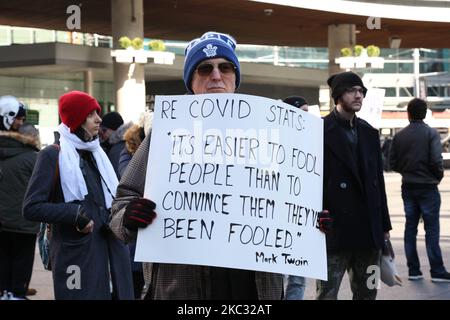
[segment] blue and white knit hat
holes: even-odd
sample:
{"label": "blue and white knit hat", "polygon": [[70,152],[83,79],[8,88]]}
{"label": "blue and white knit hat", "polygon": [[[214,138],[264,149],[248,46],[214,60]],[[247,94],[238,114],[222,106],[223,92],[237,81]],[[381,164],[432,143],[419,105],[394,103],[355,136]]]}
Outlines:
{"label": "blue and white knit hat", "polygon": [[191,85],[193,73],[198,65],[204,60],[216,58],[223,58],[233,63],[236,67],[235,71],[236,77],[236,90],[239,86],[240,82],[240,65],[237,57],[235,53],[236,43],[235,39],[231,36],[226,34],[211,31],[204,34],[199,38],[192,40],[188,45],[185,50],[184,77],[185,85],[189,92],[193,94]]}

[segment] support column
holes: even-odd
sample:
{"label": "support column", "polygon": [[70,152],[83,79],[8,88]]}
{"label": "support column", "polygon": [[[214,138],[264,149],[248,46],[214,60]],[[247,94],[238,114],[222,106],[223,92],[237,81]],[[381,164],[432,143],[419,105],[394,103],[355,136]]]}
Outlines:
{"label": "support column", "polygon": [[413,62],[414,78],[414,89],[413,87],[414,93],[414,97],[419,98],[423,98],[421,97],[420,88],[420,81],[419,83],[420,77],[420,52],[418,48],[415,48],[412,55],[414,63]]}
{"label": "support column", "polygon": [[[139,116],[145,109],[145,85],[144,64],[139,64],[117,63],[114,60],[113,65],[114,77],[115,101],[116,111],[121,114],[125,122],[132,121],[137,122]],[[128,36],[132,41],[135,37],[144,38],[143,25],[143,0],[111,0],[111,6],[113,46],[114,49],[119,49],[118,41],[121,36]]]}
{"label": "support column", "polygon": [[345,47],[353,48],[356,43],[356,34],[355,32],[356,28],[354,24],[341,24],[337,25],[328,25],[328,41],[329,63],[329,73],[330,75],[341,72],[346,70],[340,69],[338,65],[334,62],[336,58],[340,57],[340,50]]}
{"label": "support column", "polygon": [[92,96],[94,95],[94,91],[93,88],[94,84],[93,77],[93,73],[91,69],[89,69],[84,71],[84,91],[88,94]]}
{"label": "support column", "polygon": [[[336,25],[328,25],[328,41],[329,63],[329,75],[330,75],[345,71],[345,70],[340,69],[339,65],[335,63],[335,58],[341,57],[340,50],[345,47],[353,48],[356,43],[356,28],[354,24],[340,24]],[[329,110],[334,103],[330,96]]]}

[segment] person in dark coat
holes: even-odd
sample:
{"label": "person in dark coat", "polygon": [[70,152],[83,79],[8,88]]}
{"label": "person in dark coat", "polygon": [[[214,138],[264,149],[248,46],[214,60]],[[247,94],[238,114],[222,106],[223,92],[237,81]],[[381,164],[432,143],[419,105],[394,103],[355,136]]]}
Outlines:
{"label": "person in dark coat", "polygon": [[390,147],[392,142],[392,138],[391,137],[387,137],[382,144],[381,149],[382,153],[383,165],[383,169],[387,172],[391,171],[392,169],[389,161],[390,157]]}
{"label": "person in dark coat", "polygon": [[427,110],[427,102],[416,97],[408,103],[407,111],[410,124],[395,135],[392,142],[390,151],[390,162],[394,171],[399,172],[402,176],[402,185],[401,189],[406,221],[404,235],[404,245],[407,262],[409,280],[419,280],[423,278],[417,248],[417,236],[419,220],[422,216],[424,224],[427,254],[429,259],[431,280],[435,282],[450,282],[450,273],[446,270],[439,243],[440,233],[440,221],[439,223],[441,199],[438,186],[444,175],[442,149],[439,132],[426,124],[423,120],[426,116]]}
{"label": "person in dark coat", "polygon": [[102,147],[107,154],[111,147],[111,145],[109,142],[109,138],[115,130],[116,131],[124,122],[122,116],[117,112],[107,112],[102,118],[102,122],[100,126],[99,135],[100,143]]}
{"label": "person in dark coat", "polygon": [[108,140],[110,145],[110,150],[106,153],[111,162],[118,178],[120,178],[120,173],[119,169],[120,165],[120,159],[122,151],[126,148],[125,143],[124,134],[133,124],[132,122],[128,122],[123,124],[116,130],[112,133]]}
{"label": "person in dark coat", "polygon": [[363,99],[367,91],[360,77],[352,72],[345,72],[329,77],[328,83],[332,91],[332,96],[336,106],[332,112],[324,118],[324,167],[323,190],[323,207],[328,210],[334,219],[333,231],[326,235],[327,253],[328,281],[317,280],[317,299],[336,299],[343,276],[348,270],[354,299],[375,299],[377,294],[376,283],[368,284],[373,272],[369,272],[368,266],[379,266],[380,250],[388,238],[391,227],[385,190],[379,133],[365,121],[356,117],[355,113],[361,109]]}
{"label": "person in dark coat", "polygon": [[0,218],[2,225],[0,232],[0,297],[5,291],[17,299],[25,299],[29,283],[31,279],[35,252],[36,236],[39,230],[39,224],[24,219],[22,215],[22,205],[25,192],[35,164],[40,145],[38,131],[31,125],[24,125],[19,128],[19,132],[7,131],[0,131]]}
{"label": "person in dark coat", "polygon": [[[59,100],[59,112],[62,122],[58,127],[60,148],[50,145],[40,152],[24,199],[23,214],[29,220],[51,223],[50,253],[55,299],[133,299],[130,259],[127,246],[113,235],[108,227],[109,211],[118,182],[111,164],[99,143],[98,134],[101,118],[99,117],[100,107],[94,98],[82,92],[72,91],[61,96]],[[56,176],[58,183],[53,183]]]}
{"label": "person in dark coat", "polygon": [[119,170],[119,166],[120,156],[122,151],[125,147],[125,142],[124,135],[127,129],[133,125],[132,121],[125,124],[120,114],[116,112],[109,112],[103,116],[102,121],[100,128],[100,136],[101,144],[112,164],[118,178],[120,178]]}

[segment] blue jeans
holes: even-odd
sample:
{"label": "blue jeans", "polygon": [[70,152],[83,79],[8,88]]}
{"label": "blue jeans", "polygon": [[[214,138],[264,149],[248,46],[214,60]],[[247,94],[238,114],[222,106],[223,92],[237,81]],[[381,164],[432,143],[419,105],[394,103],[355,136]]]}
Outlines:
{"label": "blue jeans", "polygon": [[432,189],[406,188],[402,187],[402,196],[404,204],[404,208],[406,219],[404,237],[404,244],[407,261],[407,265],[409,269],[410,274],[417,274],[420,270],[420,263],[417,251],[416,242],[417,230],[420,217],[422,216],[424,224],[426,248],[429,261],[431,267],[430,272],[432,276],[440,275],[446,272],[443,262],[441,250],[439,245],[440,231],[440,226],[439,219],[441,199],[437,186]]}
{"label": "blue jeans", "polygon": [[306,281],[304,277],[298,276],[288,275],[284,277],[287,278],[287,285],[285,290],[286,292],[284,300],[303,300],[304,296],[305,288],[305,283]]}

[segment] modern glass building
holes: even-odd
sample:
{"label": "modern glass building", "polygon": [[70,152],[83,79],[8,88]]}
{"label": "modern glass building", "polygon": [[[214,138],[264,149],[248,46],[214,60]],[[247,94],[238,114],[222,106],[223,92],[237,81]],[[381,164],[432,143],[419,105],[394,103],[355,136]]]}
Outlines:
{"label": "modern glass building", "polygon": [[[112,66],[109,52],[113,45],[112,37],[95,34],[8,26],[2,25],[0,29],[0,72],[0,95],[11,94],[17,96],[30,108],[39,112],[39,126],[43,134],[44,143],[51,143],[53,128],[58,124],[57,99],[63,93],[72,90],[84,90],[86,70],[94,72],[93,93],[103,107],[103,111],[107,112],[115,109],[114,100]],[[325,113],[329,108],[328,88],[325,84],[329,63],[328,48],[318,47],[303,47],[269,46],[240,44],[237,48],[237,54],[244,67],[242,72],[243,82],[241,92],[281,99],[289,95],[304,95],[313,104],[318,104]],[[447,109],[450,105],[450,49],[407,49],[381,48],[380,55],[384,60],[383,68],[373,68],[369,65],[365,68],[356,69],[364,78],[365,83],[373,87],[385,89],[384,116],[396,118],[394,114],[404,110],[405,103],[414,96],[414,83],[417,72],[420,75],[422,90],[438,116],[445,119],[450,119]],[[153,64],[146,67],[147,99],[150,102],[155,94],[185,94],[184,84],[181,79],[185,41],[164,41],[166,50],[177,54],[174,66],[157,66]],[[56,53],[45,55],[41,50],[58,51],[60,46],[69,50],[81,50],[75,54],[82,56],[75,61]],[[35,57],[26,57],[21,49],[36,52]],[[153,39],[144,39],[144,50],[151,50],[147,44]],[[413,57],[414,52],[419,52],[420,57]]]}

